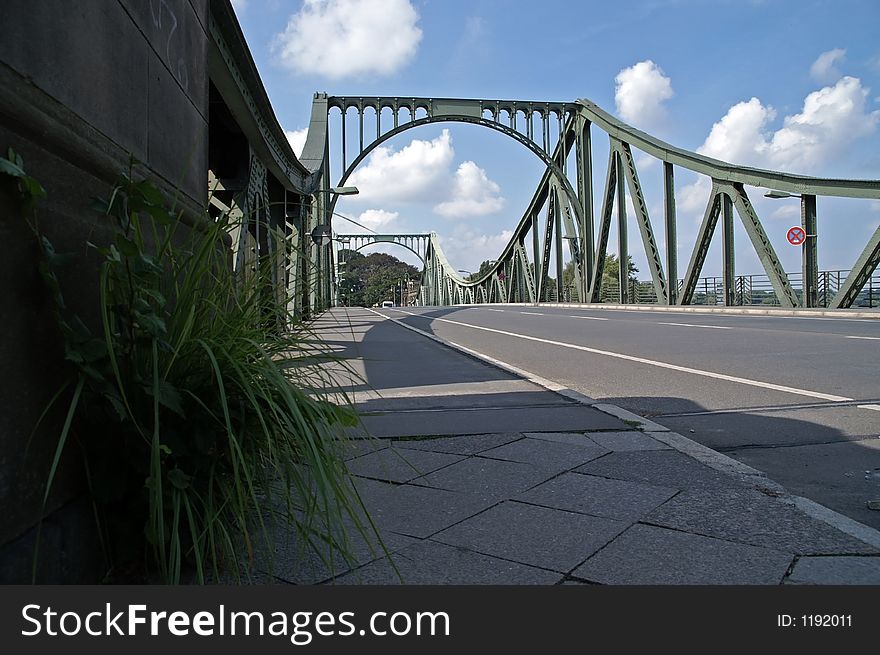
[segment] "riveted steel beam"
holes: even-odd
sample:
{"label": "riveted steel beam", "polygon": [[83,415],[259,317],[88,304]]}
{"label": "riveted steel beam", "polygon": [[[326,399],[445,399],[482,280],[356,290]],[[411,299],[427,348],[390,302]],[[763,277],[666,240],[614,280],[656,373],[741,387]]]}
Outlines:
{"label": "riveted steel beam", "polygon": [[593,265],[593,269],[591,277],[592,283],[588,297],[590,302],[597,303],[601,301],[601,294],[602,274],[606,257],[606,252],[609,236],[615,195],[617,188],[618,171],[616,155],[612,147],[609,152],[609,157],[603,201],[603,205]]}
{"label": "riveted steel beam", "polygon": [[791,308],[798,307],[800,303],[766,233],[763,228],[742,184],[737,183],[730,185],[719,184],[717,188],[732,198],[742,223],[763,266],[769,278],[781,306]]}
{"label": "riveted steel beam", "polygon": [[802,226],[806,235],[802,248],[802,268],[803,290],[802,304],[806,307],[814,308],[819,306],[818,295],[818,287],[817,226],[816,195],[804,194],[801,200],[801,208]]}
{"label": "riveted steel beam", "polygon": [[867,282],[880,263],[880,226],[878,226],[847,277],[832,301],[831,306],[835,308],[850,308]]}
{"label": "riveted steel beam", "polygon": [[675,190],[673,164],[664,161],[664,214],[666,233],[667,277],[667,305],[675,305],[679,294],[678,283],[677,245],[676,222]]}
{"label": "riveted steel beam", "polygon": [[591,284],[592,267],[594,258],[594,235],[592,161],[591,123],[578,112],[576,118],[577,137],[576,141],[577,187],[578,197],[582,210],[579,228],[581,259],[581,284],[579,296],[582,301],[586,300]]}
{"label": "riveted steel beam", "polygon": [[736,305],[735,282],[735,255],[733,209],[733,204],[730,196],[726,193],[721,193],[723,268],[723,283],[724,305],[729,306]]}
{"label": "riveted steel beam", "polygon": [[626,207],[625,178],[623,171],[623,165],[619,147],[611,146],[615,153],[617,174],[616,178],[617,184],[618,237],[619,287],[619,299],[621,304],[627,304],[629,300],[629,287],[628,282],[629,276],[628,265],[629,261],[628,246],[628,231]]}
{"label": "riveted steel beam", "polygon": [[704,264],[705,260],[717,222],[720,211],[720,192],[714,183],[713,185],[708,202],[684,280],[678,304],[683,305],[691,304],[698,278]]}
{"label": "riveted steel beam", "polygon": [[667,285],[658,248],[654,236],[646,204],[629,144],[616,141],[615,148],[622,163],[622,169],[628,185],[648,263],[650,273],[658,302],[665,303],[668,298]]}

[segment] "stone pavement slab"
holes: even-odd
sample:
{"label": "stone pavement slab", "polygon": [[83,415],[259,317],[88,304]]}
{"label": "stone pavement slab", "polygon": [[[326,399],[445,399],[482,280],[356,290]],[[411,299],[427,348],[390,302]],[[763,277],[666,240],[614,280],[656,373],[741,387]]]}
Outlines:
{"label": "stone pavement slab", "polygon": [[768,496],[753,488],[731,485],[724,489],[691,489],[675,497],[645,517],[646,522],[679,530],[717,537],[727,540],[772,548],[800,554],[825,554],[878,553],[877,549],[828,525],[791,508],[772,496]]}
{"label": "stone pavement slab", "polygon": [[383,585],[408,584],[448,585],[457,584],[512,585],[548,585],[558,583],[562,578],[561,574],[478,553],[473,551],[426,540],[413,545],[394,554],[393,561],[398,571],[383,557],[336,579],[333,584],[379,584]]}
{"label": "stone pavement slab", "polygon": [[424,538],[472,516],[497,503],[497,498],[476,494],[459,492],[407,484],[407,485],[385,485],[385,489],[373,492],[365,502],[373,520],[381,529],[419,538]]}
{"label": "stone pavement slab", "polygon": [[785,579],[785,584],[836,585],[842,584],[851,585],[880,585],[880,557],[840,556],[826,556],[822,557],[802,557],[797,560],[789,577]]}
{"label": "stone pavement slab", "polygon": [[618,585],[656,585],[660,584],[693,585],[780,584],[794,558],[792,554],[653,526],[637,524],[626,531],[605,548],[572,572],[573,576],[593,582]]}
{"label": "stone pavement slab", "polygon": [[588,435],[591,440],[610,451],[620,452],[652,450],[669,450],[669,446],[658,441],[648,434],[637,431],[627,431],[625,432],[602,432],[592,433]]}
{"label": "stone pavement slab", "polygon": [[381,480],[401,483],[409,481],[462,460],[464,456],[426,451],[399,449],[393,446],[381,450],[363,455],[349,461],[348,466],[350,472],[355,475]]}
{"label": "stone pavement slab", "polygon": [[576,472],[622,480],[628,480],[682,489],[691,487],[710,488],[726,487],[735,482],[731,476],[710,468],[691,457],[675,450],[615,452],[577,468]]}
{"label": "stone pavement slab", "polygon": [[441,438],[399,440],[394,442],[397,448],[424,450],[435,452],[465,455],[473,455],[524,438],[521,434],[513,432],[511,433],[472,435],[471,434]]}
{"label": "stone pavement slab", "polygon": [[465,493],[498,498],[504,498],[523,491],[544,481],[556,474],[557,470],[525,463],[488,459],[476,455],[416,480],[417,484]]}
{"label": "stone pavement slab", "polygon": [[636,521],[678,493],[677,489],[598,477],[577,473],[565,473],[516,496],[517,500],[543,506],[583,513],[598,516],[623,520]]}
{"label": "stone pavement slab", "polygon": [[624,522],[520,503],[507,501],[435,535],[434,540],[530,565],[565,573],[571,570],[622,532],[629,524]]}
{"label": "stone pavement slab", "polygon": [[482,452],[482,457],[532,464],[544,468],[550,468],[562,471],[566,471],[606,454],[607,450],[589,441],[582,444],[568,444],[529,438],[526,438]]}
{"label": "stone pavement slab", "polygon": [[[470,410],[453,408],[442,411],[385,412],[361,416],[366,435],[377,437],[445,436],[446,435],[546,430],[550,431],[619,429],[625,426],[620,420],[589,407],[573,403],[549,406],[478,408]],[[351,429],[351,437],[364,434],[363,430]]]}

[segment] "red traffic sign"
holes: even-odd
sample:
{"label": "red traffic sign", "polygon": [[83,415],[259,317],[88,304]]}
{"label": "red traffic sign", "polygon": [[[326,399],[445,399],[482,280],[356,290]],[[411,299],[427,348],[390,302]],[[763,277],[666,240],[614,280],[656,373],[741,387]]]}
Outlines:
{"label": "red traffic sign", "polygon": [[805,242],[807,236],[805,230],[799,226],[793,226],[788,231],[786,237],[789,243],[796,246],[801,245]]}

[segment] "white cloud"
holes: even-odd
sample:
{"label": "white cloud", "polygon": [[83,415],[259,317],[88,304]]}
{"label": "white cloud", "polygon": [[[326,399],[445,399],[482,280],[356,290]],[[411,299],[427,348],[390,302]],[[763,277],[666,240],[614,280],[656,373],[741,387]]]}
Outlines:
{"label": "white cloud", "polygon": [[369,156],[365,164],[354,172],[347,183],[360,189],[359,195],[351,197],[352,201],[382,202],[387,201],[421,201],[442,198],[442,184],[448,175],[454,152],[449,131],[444,129],[441,135],[429,141],[415,140],[397,152],[391,147],[380,146]]}
{"label": "white cloud", "polygon": [[781,219],[793,219],[799,217],[801,213],[801,208],[799,203],[787,203],[778,207],[772,212],[771,217]]}
{"label": "white cloud", "polygon": [[649,170],[653,168],[658,164],[660,160],[650,155],[646,154],[643,154],[636,157],[635,163],[639,171],[645,170]]}
{"label": "white cloud", "polygon": [[371,73],[387,75],[398,70],[415,56],[422,34],[417,25],[419,17],[409,0],[306,0],[299,12],[291,17],[284,31],[276,36],[272,45],[273,52],[284,66],[298,73],[318,74],[337,79]]}
{"label": "white cloud", "polygon": [[476,272],[483,261],[497,259],[514,234],[511,230],[504,230],[498,234],[492,235],[482,234],[474,230],[468,224],[458,224],[451,233],[438,235],[444,252],[453,267]]}
{"label": "white cloud", "polygon": [[813,79],[821,83],[829,83],[837,81],[841,76],[840,71],[836,68],[836,64],[843,62],[847,51],[838,47],[829,51],[824,52],[815,60],[810,69],[810,74]]}
{"label": "white cloud", "polygon": [[810,93],[805,99],[802,112],[785,118],[784,127],[773,134],[770,144],[771,162],[784,169],[801,169],[807,171],[817,171],[824,161],[831,160],[846,152],[849,145],[860,138],[872,133],[880,121],[880,111],[866,112],[866,101],[869,90],[863,87],[859,79],[847,76],[839,80],[835,85]]}
{"label": "white cloud", "polygon": [[712,186],[710,178],[703,175],[699,175],[697,180],[690,184],[681,186],[676,189],[676,209],[686,214],[703,214],[707,205]]}
{"label": "white cloud", "polygon": [[622,119],[638,127],[654,127],[664,119],[666,111],[663,103],[674,95],[670,80],[652,60],[646,60],[620,71],[615,79],[615,101],[618,113]]}
{"label": "white cloud", "polygon": [[246,10],[248,4],[248,0],[231,0],[231,3],[234,9],[237,14],[240,14]]}
{"label": "white cloud", "polygon": [[873,132],[880,121],[880,111],[868,112],[865,107],[869,90],[862,86],[859,79],[846,76],[836,83],[809,94],[800,113],[784,117],[783,127],[773,132],[768,129],[768,123],[776,117],[773,108],[762,104],[757,98],[733,106],[715,126],[697,152],[733,163],[810,174],[820,174],[824,165],[843,154],[851,143]]}
{"label": "white cloud", "polygon": [[287,137],[288,141],[296,156],[299,158],[302,152],[306,139],[308,131],[308,127],[303,129],[290,131],[285,131],[285,136]]}
{"label": "white cloud", "polygon": [[433,210],[442,216],[456,218],[479,216],[493,213],[502,209],[505,203],[505,199],[499,195],[500,191],[498,184],[488,178],[485,171],[472,161],[465,161],[458,168],[455,174],[451,191],[451,199],[436,205]]}
{"label": "white cloud", "polygon": [[772,107],[765,107],[758,98],[754,97],[747,102],[741,102],[731,107],[722,119],[714,124],[704,143],[697,149],[698,153],[725,161],[745,165],[758,166],[766,154],[768,145],[764,127],[776,116]]}
{"label": "white cloud", "polygon": [[353,219],[361,225],[354,224],[347,221],[334,219],[335,231],[344,234],[370,234],[369,230],[379,233],[387,232],[391,226],[399,217],[399,213],[378,209],[369,209],[364,211]]}

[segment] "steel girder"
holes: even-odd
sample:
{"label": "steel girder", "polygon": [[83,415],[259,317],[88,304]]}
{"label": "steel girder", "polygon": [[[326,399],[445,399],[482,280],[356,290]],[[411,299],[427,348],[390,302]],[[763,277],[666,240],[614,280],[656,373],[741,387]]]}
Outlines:
{"label": "steel girder", "polygon": [[832,308],[840,308],[851,307],[856,298],[880,262],[880,226],[878,226],[868,243],[860,255],[846,280],[835,296],[831,304]]}
{"label": "steel girder", "polygon": [[[803,219],[808,234],[815,234],[815,199],[817,195],[880,199],[880,182],[871,180],[821,179],[737,166],[679,149],[626,125],[585,99],[573,103],[423,98],[357,97],[329,97],[318,94],[305,151],[315,154],[322,140],[317,132],[327,132],[327,113],[332,109],[357,112],[360,152],[349,165],[345,139],[342,144],[343,174],[340,185],[375,147],[404,130],[441,121],[467,122],[495,129],[521,142],[543,160],[547,168],[511,239],[492,268],[477,280],[465,280],[450,266],[435,239],[426,248],[424,297],[434,302],[540,302],[548,296],[547,283],[551,258],[556,260],[556,297],[562,295],[562,239],[569,240],[569,258],[574,262],[575,284],[579,298],[598,303],[601,296],[601,281],[615,200],[618,208],[618,253],[621,263],[621,298],[627,301],[627,188],[630,194],[657,301],[669,304],[690,304],[719,216],[723,219],[725,303],[737,302],[733,286],[734,267],[733,214],[735,209],[783,307],[800,305],[745,190],[747,184],[813,197],[812,211]],[[713,183],[706,209],[681,290],[677,282],[677,241],[674,172],[675,166],[711,177]],[[632,151],[633,146],[663,162],[663,204],[666,239],[665,259],[658,250]],[[849,307],[880,260],[880,229],[865,248],[833,303],[836,307]],[[594,226],[592,131],[594,126],[609,134],[610,152],[598,228]],[[804,251],[806,305],[813,305],[815,241],[810,252]],[[375,140],[365,139],[364,112],[370,107],[376,114]],[[568,179],[568,155],[574,147],[575,184]],[[390,110],[394,126],[383,132],[383,110]],[[315,156],[303,156],[310,169],[315,170]],[[524,245],[531,232],[531,263]],[[551,128],[556,131],[557,142],[551,143]]]}

